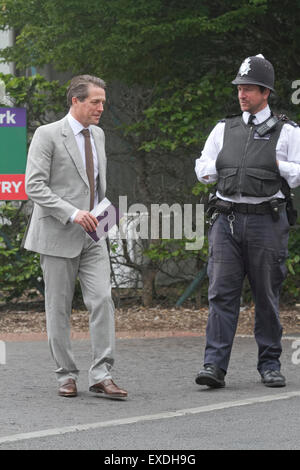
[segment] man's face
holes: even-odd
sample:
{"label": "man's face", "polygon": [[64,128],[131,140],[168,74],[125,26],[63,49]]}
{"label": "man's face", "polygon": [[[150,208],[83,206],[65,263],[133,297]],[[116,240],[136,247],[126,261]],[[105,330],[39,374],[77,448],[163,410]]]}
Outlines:
{"label": "man's face", "polygon": [[255,114],[263,109],[267,106],[269,94],[270,94],[270,90],[266,89],[262,92],[258,85],[246,84],[244,85],[238,85],[238,96],[240,107],[243,112],[247,111],[251,114],[255,115]]}
{"label": "man's face", "polygon": [[79,101],[79,99],[75,97],[72,98],[72,103],[71,112],[74,118],[82,124],[85,128],[92,124],[97,125],[103,112],[106,99],[105,89],[93,85],[89,85],[88,89],[89,93],[87,97],[84,101]]}

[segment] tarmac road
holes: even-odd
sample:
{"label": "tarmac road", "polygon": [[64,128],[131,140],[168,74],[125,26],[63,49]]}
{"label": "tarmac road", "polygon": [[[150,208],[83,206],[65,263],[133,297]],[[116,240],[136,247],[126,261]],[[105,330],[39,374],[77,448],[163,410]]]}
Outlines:
{"label": "tarmac road", "polygon": [[[103,458],[116,458],[117,450],[124,450],[130,456],[130,450],[169,451],[183,451],[191,457],[195,451],[211,449],[300,449],[300,365],[292,362],[294,336],[283,340],[282,371],[288,380],[285,388],[271,389],[261,384],[256,368],[257,347],[254,338],[236,337],[224,389],[214,390],[198,386],[193,379],[202,364],[204,337],[171,337],[155,339],[121,339],[117,341],[117,355],[114,370],[114,381],[129,391],[129,398],[125,401],[110,400],[88,392],[87,375],[91,353],[88,339],[72,341],[78,366],[81,371],[78,385],[79,395],[75,398],[63,398],[58,396],[54,368],[46,341],[6,343],[6,365],[0,365],[0,450],[43,449],[52,450],[67,449],[102,450]],[[138,462],[125,462],[133,467],[149,458],[148,454]]]}

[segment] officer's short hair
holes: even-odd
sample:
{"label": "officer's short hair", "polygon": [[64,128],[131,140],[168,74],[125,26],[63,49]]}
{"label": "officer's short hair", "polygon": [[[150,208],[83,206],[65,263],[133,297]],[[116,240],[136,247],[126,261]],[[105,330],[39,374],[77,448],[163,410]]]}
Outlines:
{"label": "officer's short hair", "polygon": [[272,95],[273,91],[267,87],[260,85],[258,85],[261,93],[262,93],[266,90],[269,90],[270,94],[269,92],[269,97]]}
{"label": "officer's short hair", "polygon": [[89,93],[88,89],[89,85],[92,85],[101,88],[105,89],[106,83],[101,79],[97,77],[85,74],[87,75],[82,75],[76,76],[72,78],[69,86],[67,92],[67,103],[70,107],[72,104],[72,98],[75,97],[80,101],[84,101],[87,97]]}

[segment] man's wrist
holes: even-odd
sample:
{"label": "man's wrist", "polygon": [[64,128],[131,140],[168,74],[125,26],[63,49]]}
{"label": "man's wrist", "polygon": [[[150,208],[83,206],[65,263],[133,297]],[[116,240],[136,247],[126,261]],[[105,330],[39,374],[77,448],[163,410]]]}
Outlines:
{"label": "man's wrist", "polygon": [[70,217],[69,220],[71,223],[74,223],[74,221],[79,211],[79,209],[76,209]]}

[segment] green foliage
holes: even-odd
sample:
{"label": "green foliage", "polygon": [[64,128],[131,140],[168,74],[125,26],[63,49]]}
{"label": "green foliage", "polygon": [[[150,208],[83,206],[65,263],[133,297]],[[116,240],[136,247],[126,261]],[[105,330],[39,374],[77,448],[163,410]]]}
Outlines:
{"label": "green foliage", "polygon": [[82,0],[30,0],[0,0],[0,29],[10,27],[17,31],[16,44],[1,51],[3,59],[14,61],[20,70],[33,66],[43,66],[50,63],[60,70],[100,75],[106,80],[118,80],[153,88],[153,101],[149,107],[143,106],[144,118],[127,132],[139,137],[138,149],[156,157],[155,152],[159,150],[169,154],[185,149],[187,153],[201,147],[209,130],[215,122],[234,108],[231,82],[242,60],[247,56],[261,52],[275,64],[277,96],[274,103],[282,110],[287,110],[294,120],[299,115],[298,108],[291,104],[291,81],[300,77],[298,46],[300,35],[297,19],[300,15],[300,4],[298,0],[235,0],[230,2],[203,0],[188,0],[184,2],[177,0],[136,0],[90,0],[82,6]]}
{"label": "green foliage", "polygon": [[4,203],[0,205],[0,294],[6,300],[10,300],[21,297],[24,294],[32,296],[43,292],[43,286],[42,275],[39,260],[39,255],[25,250],[20,250],[21,242],[26,228],[27,218],[22,210],[24,203],[18,208],[11,203]]}
{"label": "green foliage", "polygon": [[[139,104],[136,122],[126,129],[126,135],[134,145],[135,170],[139,169],[140,186],[147,189],[148,202],[154,200],[158,188],[150,183],[160,173],[170,173],[176,165],[175,156],[188,162],[191,155],[198,155],[210,130],[217,120],[232,112],[238,111],[234,88],[230,85],[243,59],[261,52],[275,65],[277,95],[273,98],[274,110],[286,112],[293,120],[300,120],[299,107],[291,102],[291,82],[300,78],[300,64],[298,59],[300,0],[235,0],[231,1],[189,0],[90,0],[84,3],[80,0],[0,0],[0,29],[13,28],[16,33],[16,45],[0,51],[0,56],[9,61],[14,61],[19,71],[32,66],[41,67],[50,63],[58,70],[99,75],[107,81],[118,80],[153,90],[151,105]],[[48,82],[39,76],[29,77],[0,76],[5,81],[7,90],[14,99],[17,106],[26,106],[29,118],[29,135],[39,125],[53,119],[51,114],[65,110],[65,90],[56,82]],[[145,254],[159,267],[164,260],[179,259],[186,255],[178,243],[162,240],[160,245],[150,246]],[[299,256],[296,245],[290,249],[288,264],[289,274],[284,291],[295,300],[299,294]],[[193,196],[207,198],[210,187],[197,183],[192,190]],[[3,260],[16,255],[13,249],[2,250]],[[299,236],[299,229],[291,231],[291,242]]]}
{"label": "green foliage", "polygon": [[190,243],[194,240],[181,239],[183,240],[173,239],[161,239],[158,243],[148,245],[150,246],[144,251],[144,255],[153,261],[164,264],[164,262],[172,260],[176,262],[186,260],[190,260],[196,257],[200,259],[205,256],[204,252],[199,253],[199,250],[186,250],[185,243]]}
{"label": "green foliage", "polygon": [[155,266],[158,271],[166,275],[170,279],[174,280],[182,295],[187,287],[190,291],[187,298],[199,297],[197,291],[201,291],[202,296],[207,297],[207,280],[205,274],[201,284],[193,288],[188,287],[194,280],[197,273],[205,268],[208,256],[208,242],[207,237],[204,237],[204,244],[201,250],[186,250],[186,243],[191,243],[192,240],[163,239],[151,244],[148,249],[144,251],[144,256],[148,258],[151,262],[152,267]]}
{"label": "green foliage", "polygon": [[207,74],[200,80],[194,83],[187,83],[183,85],[179,80],[174,80],[166,85],[157,89],[154,94],[155,98],[152,105],[144,111],[145,119],[127,128],[127,133],[131,132],[139,136],[143,136],[143,141],[140,149],[149,153],[154,150],[160,150],[171,153],[180,150],[186,152],[195,151],[204,144],[208,132],[216,122],[217,117],[228,113],[233,100],[233,91],[232,87],[227,86],[228,78],[223,75],[214,76]]}
{"label": "green foliage", "polygon": [[[24,295],[34,295],[38,292],[43,292],[43,283],[38,254],[32,253],[25,250],[20,250],[21,241],[27,225],[27,218],[23,210],[26,203],[18,204],[2,202],[0,206],[0,293],[7,301]],[[57,81],[49,82],[43,77],[38,75],[31,77],[18,77],[8,74],[0,74],[0,79],[5,83],[6,93],[12,100],[15,107],[26,107],[27,113],[28,145],[36,127],[53,120],[53,113],[56,114],[64,110],[65,94],[65,87],[61,87]]]}
{"label": "green foliage", "polygon": [[[243,56],[251,55],[263,45],[264,53],[272,57],[278,33],[285,37],[285,44],[296,44],[299,37],[297,22],[300,6],[296,0],[235,0],[230,2],[203,0],[167,0],[90,0],[83,5],[81,0],[69,0],[65,2],[58,0],[1,0],[0,5],[1,12],[0,27],[4,28],[8,26],[15,29],[18,33],[15,47],[3,49],[1,56],[16,63],[19,69],[32,66],[42,66],[52,62],[59,70],[72,70],[75,74],[88,70],[109,80],[117,78],[133,83],[152,83],[167,82],[176,77],[186,78],[201,77],[210,68],[232,70],[232,64],[238,64]],[[292,59],[292,51],[286,53],[283,47],[281,52],[276,46],[276,52],[283,61],[282,68]]]}
{"label": "green foliage", "polygon": [[282,299],[289,303],[299,302],[300,298],[300,253],[299,249],[300,245],[300,229],[299,225],[290,229],[289,242],[289,256],[287,260],[288,275],[286,280],[283,286]]}
{"label": "green foliage", "polygon": [[65,86],[60,86],[58,81],[49,82],[44,77],[37,75],[30,77],[20,76],[22,77],[16,77],[10,74],[0,74],[0,79],[5,83],[6,89],[6,94],[13,99],[15,107],[25,107],[27,111],[27,127],[30,138],[37,127],[50,121],[58,113],[66,110],[65,99]]}
{"label": "green foliage", "polygon": [[199,182],[195,184],[192,189],[192,193],[196,196],[200,196],[209,194],[212,191],[215,184],[206,184]]}

